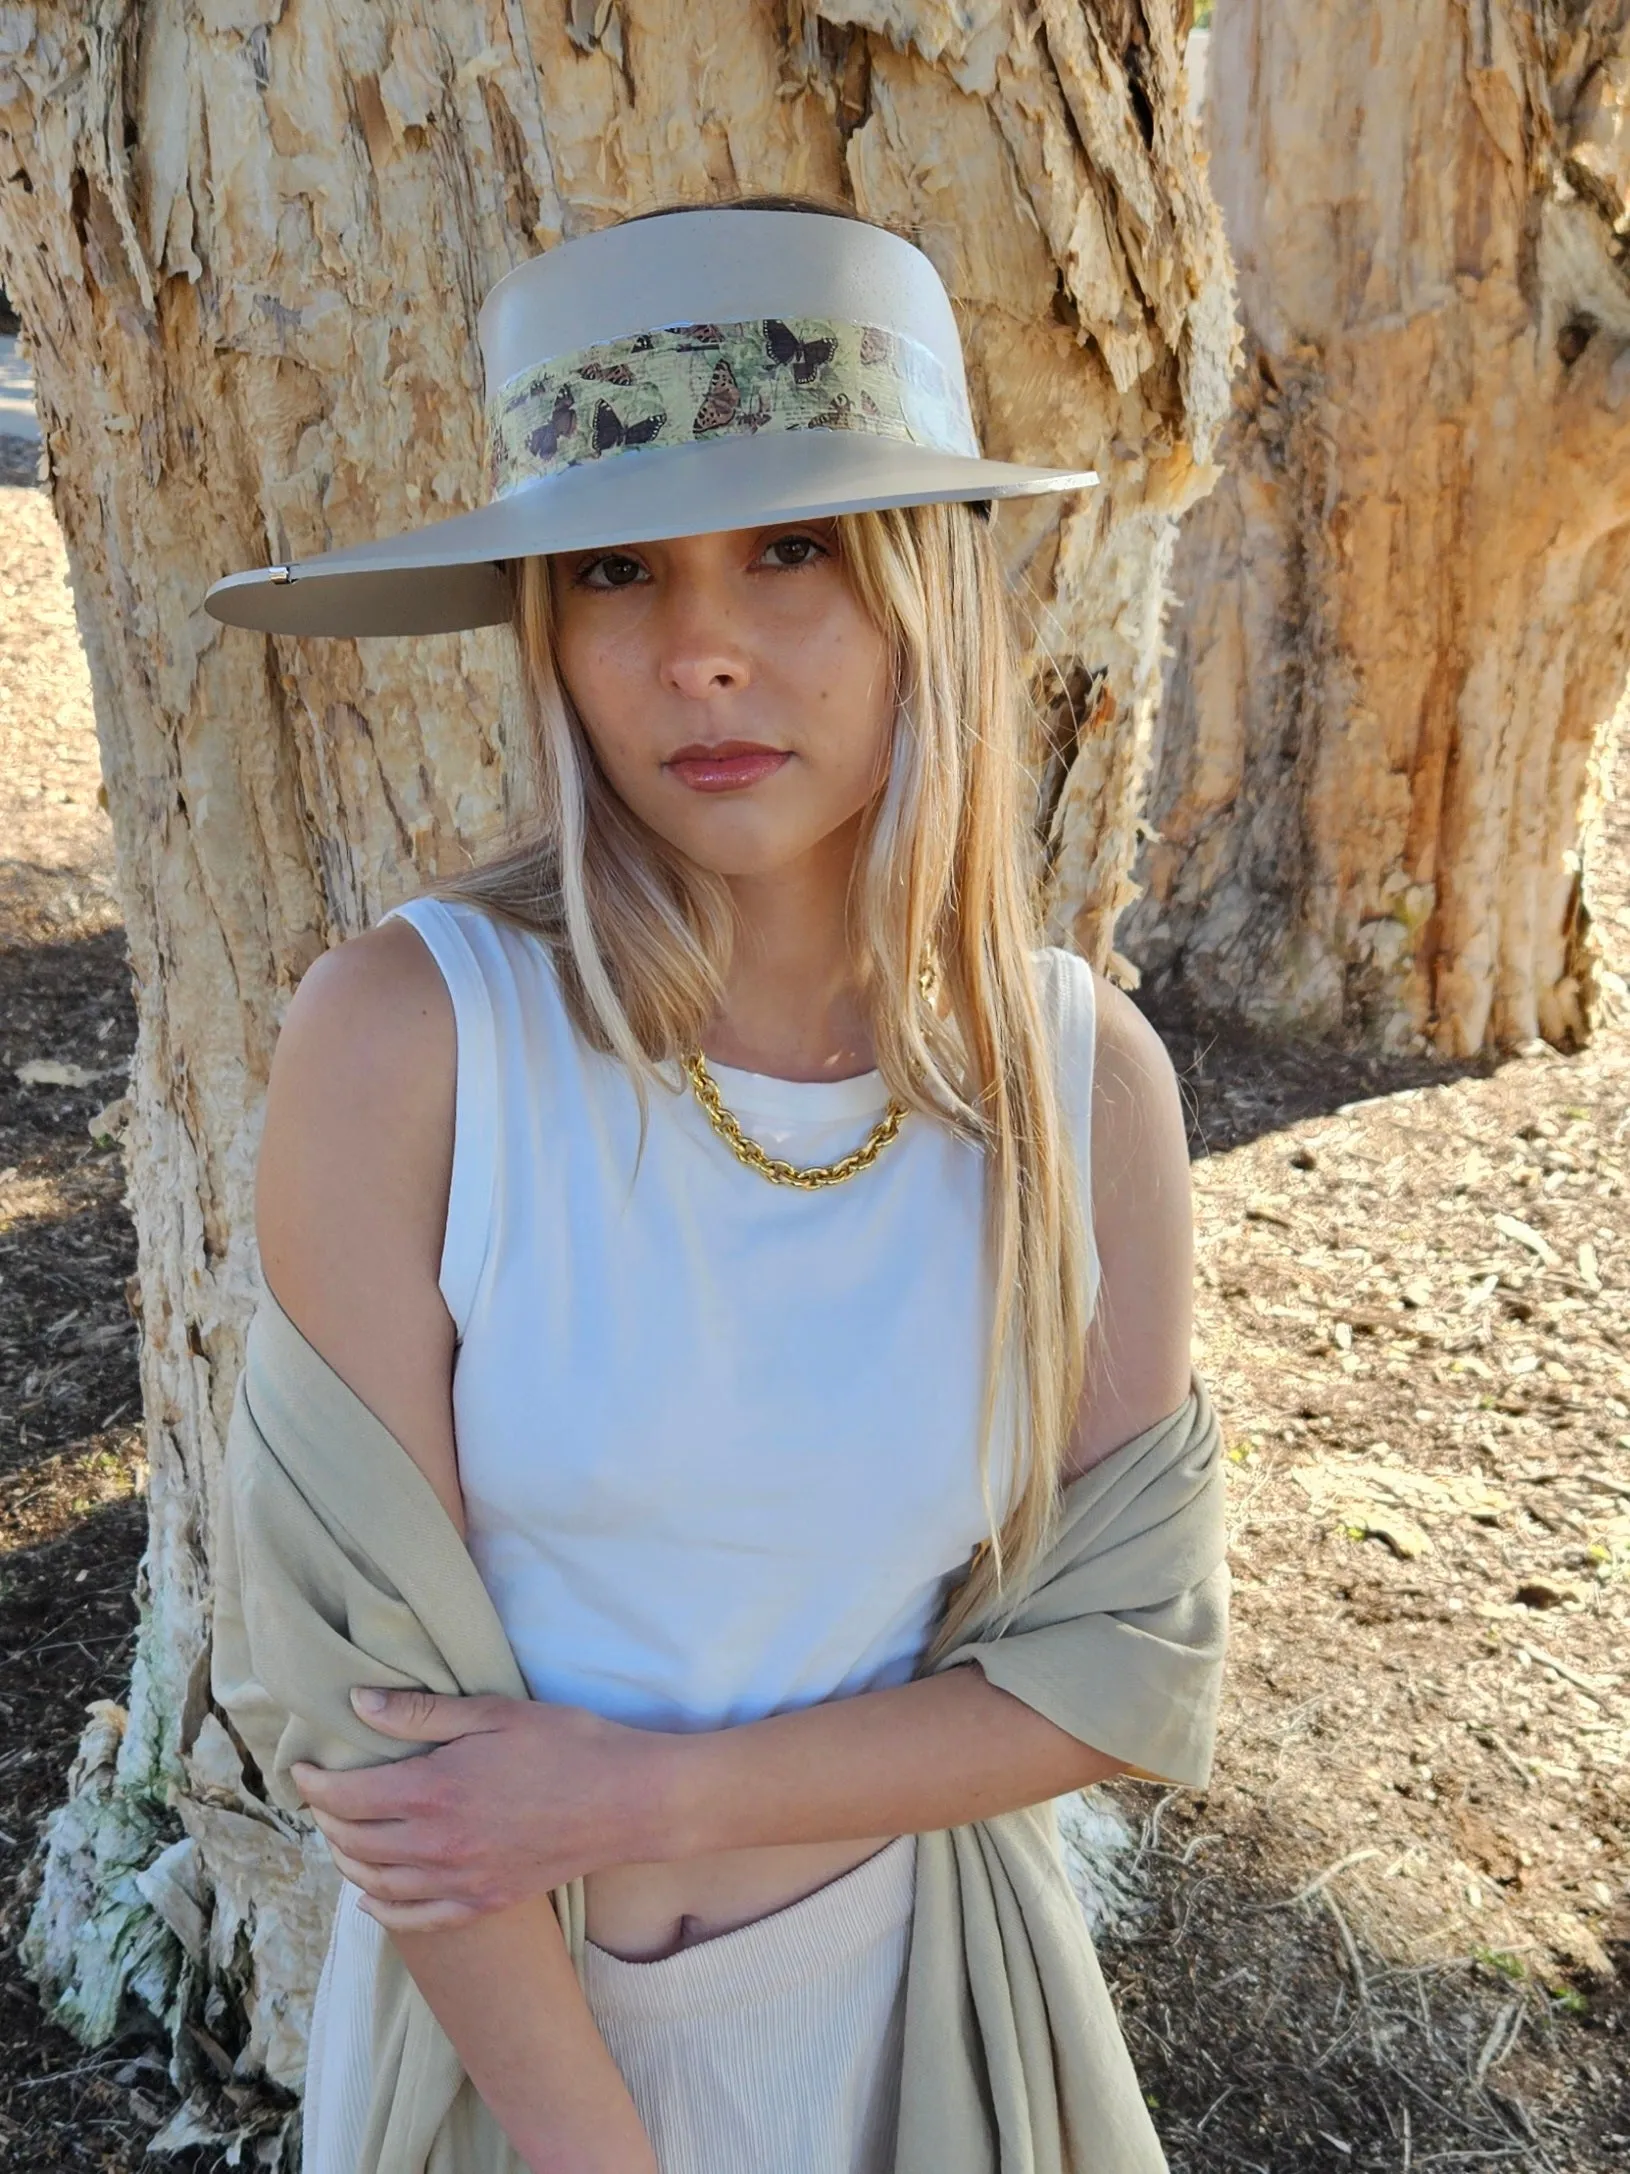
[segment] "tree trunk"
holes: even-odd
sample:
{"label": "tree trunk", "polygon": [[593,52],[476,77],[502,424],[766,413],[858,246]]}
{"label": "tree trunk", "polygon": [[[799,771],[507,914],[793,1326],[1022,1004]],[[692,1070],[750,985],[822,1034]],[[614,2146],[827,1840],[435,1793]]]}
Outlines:
{"label": "tree trunk", "polygon": [[1163,714],[1141,903],[1121,939],[1151,978],[1260,1023],[1460,1056],[1541,1036],[1567,1046],[1588,1032],[1595,990],[1583,877],[1593,743],[1612,714],[1630,663],[1630,321],[1630,9],[1625,0],[1430,0],[1353,10],[1269,0],[1217,0],[1206,109],[1212,172],[1237,259],[1248,358],[1223,446],[1226,482],[1185,527],[1173,579],[1181,604]]}
{"label": "tree trunk", "polygon": [[[207,582],[229,568],[311,554],[481,501],[479,300],[515,262],[626,210],[740,189],[835,192],[922,240],[959,302],[987,449],[1018,460],[1100,465],[1113,488],[1084,502],[1039,498],[1002,510],[997,534],[1038,615],[1032,659],[1053,719],[1037,761],[1056,844],[1055,928],[1101,959],[1126,888],[1158,676],[1160,609],[1176,516],[1209,482],[1234,338],[1227,258],[1184,114],[1179,22],[1161,0],[1042,0],[1035,12],[928,0],[566,0],[558,7],[379,6],[376,0],[22,0],[0,46],[0,272],[27,326],[94,693],[140,1008],[129,1153],[144,1305],[143,1381],[152,1478],[143,1629],[129,1707],[97,1714],[50,1843],[29,1954],[58,2013],[92,2042],[109,2036],[134,1997],[167,2018],[194,2106],[168,2140],[233,2126],[213,2088],[222,2071],[295,2089],[331,1893],[320,1846],[257,1799],[209,1702],[206,1665],[212,1489],[257,1283],[250,1196],[263,1086],[283,1007],[313,958],[479,847],[504,804],[518,715],[507,632],[364,643],[265,639],[221,628],[200,609]],[[269,2164],[279,2152],[277,2103],[242,2113]]]}

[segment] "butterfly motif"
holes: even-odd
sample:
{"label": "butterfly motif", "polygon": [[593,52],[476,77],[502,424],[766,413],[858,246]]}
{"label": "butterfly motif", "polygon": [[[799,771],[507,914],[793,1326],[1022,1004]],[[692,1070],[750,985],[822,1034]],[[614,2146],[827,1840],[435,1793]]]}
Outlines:
{"label": "butterfly motif", "polygon": [[878,327],[866,326],[862,328],[859,349],[859,360],[864,364],[893,364],[895,360],[895,343],[891,335]]}
{"label": "butterfly motif", "polygon": [[556,398],[550,418],[529,433],[526,442],[529,451],[537,458],[546,460],[554,456],[562,442],[575,434],[578,418],[570,390],[562,390]]}
{"label": "butterfly motif", "polygon": [[694,419],[693,430],[699,435],[729,427],[737,416],[740,405],[740,388],[727,360],[721,357],[714,368],[707,391]]}
{"label": "butterfly motif", "polygon": [[625,387],[632,387],[636,381],[634,374],[625,364],[606,364],[587,363],[580,366],[577,374],[583,379]]}
{"label": "butterfly motif", "polygon": [[851,402],[846,395],[839,393],[826,408],[809,417],[804,427],[811,429],[855,429]]}
{"label": "butterfly motif", "polygon": [[691,352],[723,346],[723,332],[717,324],[702,322],[674,328],[673,336],[677,352]]}
{"label": "butterfly motif", "polygon": [[596,405],[592,428],[593,443],[596,454],[603,454],[611,450],[648,445],[666,424],[666,415],[661,411],[636,423],[625,424],[608,403],[602,401]]}
{"label": "butterfly motif", "polygon": [[807,342],[800,340],[787,324],[777,320],[765,319],[766,347],[771,358],[782,368],[790,365],[795,382],[808,385],[836,353],[837,340],[829,338],[813,339]]}

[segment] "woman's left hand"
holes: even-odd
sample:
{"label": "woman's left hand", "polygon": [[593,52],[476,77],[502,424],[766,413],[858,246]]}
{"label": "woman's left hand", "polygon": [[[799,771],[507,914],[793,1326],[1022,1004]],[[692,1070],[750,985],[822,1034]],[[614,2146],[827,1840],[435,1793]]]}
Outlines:
{"label": "woman's left hand", "polygon": [[351,1694],[360,1717],[384,1736],[441,1747],[423,1755],[346,1772],[297,1761],[291,1769],[342,1874],[365,1892],[362,1907],[391,1932],[448,1929],[609,1865],[674,1854],[662,1845],[664,1778],[677,1739],[620,1725],[575,1707],[496,1697],[449,1697],[413,1690]]}

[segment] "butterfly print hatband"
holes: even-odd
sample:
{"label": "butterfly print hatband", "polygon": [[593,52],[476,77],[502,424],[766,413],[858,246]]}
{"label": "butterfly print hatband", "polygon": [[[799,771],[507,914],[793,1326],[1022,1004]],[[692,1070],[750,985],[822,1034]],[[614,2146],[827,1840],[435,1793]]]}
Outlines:
{"label": "butterfly print hatband", "polygon": [[978,447],[967,405],[934,354],[919,342],[883,328],[818,319],[772,319],[689,324],[639,334],[552,358],[499,385],[487,406],[488,482],[494,496],[586,462],[744,433],[842,428],[976,458]]}

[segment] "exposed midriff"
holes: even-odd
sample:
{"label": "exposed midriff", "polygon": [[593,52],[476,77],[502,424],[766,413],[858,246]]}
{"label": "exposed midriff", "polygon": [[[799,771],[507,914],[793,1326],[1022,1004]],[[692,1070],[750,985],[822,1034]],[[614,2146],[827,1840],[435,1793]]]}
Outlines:
{"label": "exposed midriff", "polygon": [[886,1845],[890,1836],[862,1840],[746,1848],[666,1862],[617,1866],[591,1874],[585,1880],[586,1936],[598,1946],[627,1961],[652,1961],[739,1927],[785,1907],[834,1880]]}

